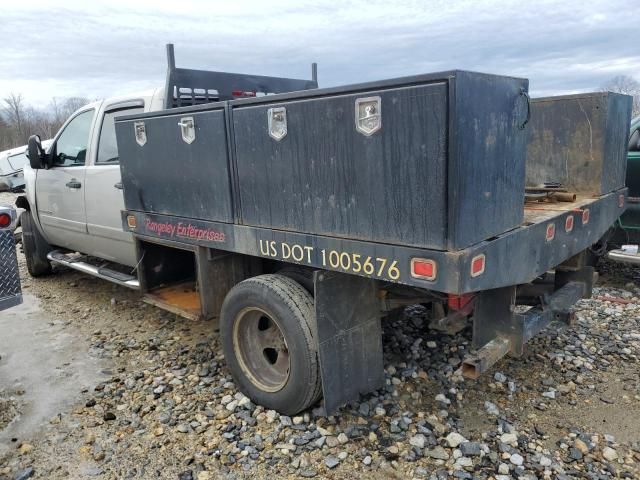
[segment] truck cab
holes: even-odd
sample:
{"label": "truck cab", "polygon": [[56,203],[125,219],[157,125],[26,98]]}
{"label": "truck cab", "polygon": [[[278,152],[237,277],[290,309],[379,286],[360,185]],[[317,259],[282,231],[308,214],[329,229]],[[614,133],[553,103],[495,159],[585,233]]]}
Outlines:
{"label": "truck cab", "polygon": [[102,100],[87,105],[74,112],[61,128],[46,151],[44,168],[32,168],[27,164],[24,169],[27,197],[18,201],[19,205],[27,208],[37,235],[41,236],[39,245],[49,245],[42,250],[51,250],[56,247],[128,266],[136,265],[133,241],[130,234],[122,230],[120,212],[124,206],[114,120],[119,116],[158,110],[163,107],[163,88],[151,92]]}

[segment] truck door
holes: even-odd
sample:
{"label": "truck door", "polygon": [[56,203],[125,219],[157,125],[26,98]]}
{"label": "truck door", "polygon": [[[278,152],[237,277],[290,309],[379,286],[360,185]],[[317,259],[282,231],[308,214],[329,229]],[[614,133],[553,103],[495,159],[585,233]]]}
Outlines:
{"label": "truck door", "polygon": [[106,259],[122,264],[132,266],[136,264],[133,239],[130,233],[123,231],[121,216],[121,212],[124,208],[124,203],[114,120],[119,116],[138,113],[142,113],[144,109],[144,101],[131,102],[106,107],[100,125],[98,138],[94,140],[96,154],[91,163],[86,169],[85,188],[87,231],[91,237],[91,254]]}
{"label": "truck door", "polygon": [[50,151],[51,157],[49,168],[37,170],[36,193],[39,218],[46,237],[51,244],[75,250],[80,249],[87,235],[84,193],[85,163],[96,109],[91,108],[79,112],[69,120],[57,137]]}

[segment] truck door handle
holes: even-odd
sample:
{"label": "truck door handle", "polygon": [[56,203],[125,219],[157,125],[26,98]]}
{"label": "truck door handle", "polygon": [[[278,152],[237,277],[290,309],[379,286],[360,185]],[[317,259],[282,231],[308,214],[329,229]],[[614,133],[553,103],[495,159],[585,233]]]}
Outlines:
{"label": "truck door handle", "polygon": [[123,189],[123,185],[122,182],[117,182],[119,183],[114,184],[114,188],[122,190]]}
{"label": "truck door handle", "polygon": [[74,189],[78,189],[81,188],[81,183],[75,179],[72,179],[72,180],[66,183],[66,187]]}

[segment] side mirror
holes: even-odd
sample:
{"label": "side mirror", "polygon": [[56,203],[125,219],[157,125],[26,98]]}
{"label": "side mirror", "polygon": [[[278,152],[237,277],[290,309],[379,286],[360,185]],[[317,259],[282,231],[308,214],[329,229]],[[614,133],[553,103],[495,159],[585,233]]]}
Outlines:
{"label": "side mirror", "polygon": [[39,169],[43,168],[43,164],[45,156],[41,141],[40,136],[36,135],[29,136],[27,152],[31,168],[35,169]]}

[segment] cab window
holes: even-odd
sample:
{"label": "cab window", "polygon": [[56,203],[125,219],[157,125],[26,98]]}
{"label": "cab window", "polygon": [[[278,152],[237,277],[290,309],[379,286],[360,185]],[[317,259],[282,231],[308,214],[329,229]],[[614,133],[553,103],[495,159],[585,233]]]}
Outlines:
{"label": "cab window", "polygon": [[115,119],[120,116],[141,113],[145,110],[141,107],[134,107],[110,111],[105,113],[100,131],[98,149],[97,164],[117,164],[119,159],[116,140],[115,125]]}
{"label": "cab window", "polygon": [[53,153],[52,162],[52,166],[81,166],[85,164],[90,131],[91,126],[94,115],[94,109],[79,114],[70,121],[57,139]]}

